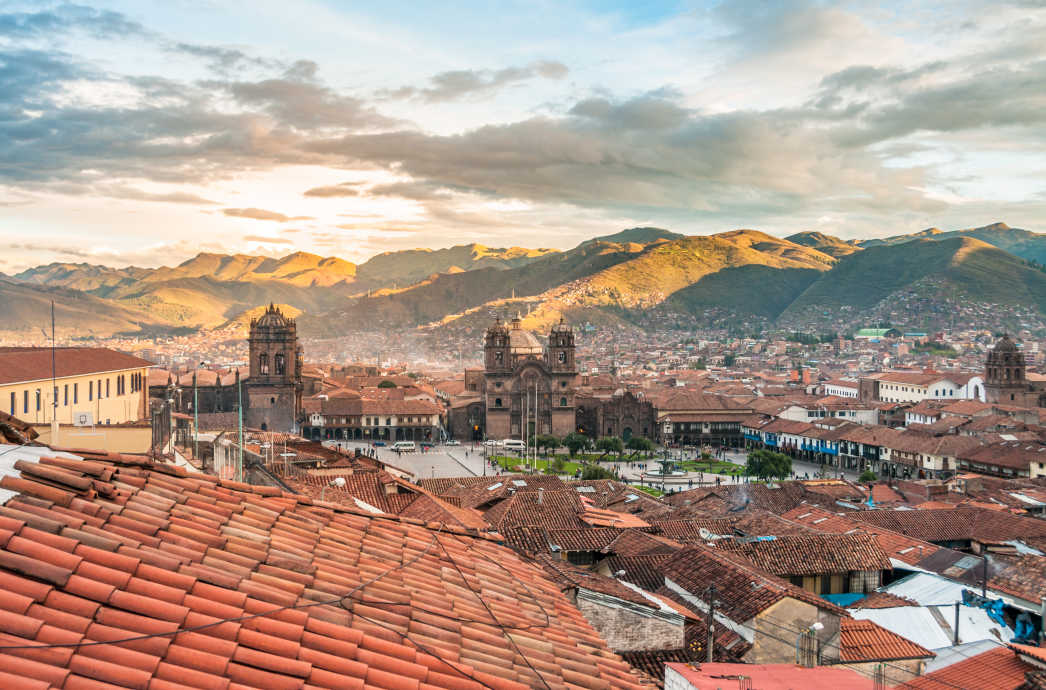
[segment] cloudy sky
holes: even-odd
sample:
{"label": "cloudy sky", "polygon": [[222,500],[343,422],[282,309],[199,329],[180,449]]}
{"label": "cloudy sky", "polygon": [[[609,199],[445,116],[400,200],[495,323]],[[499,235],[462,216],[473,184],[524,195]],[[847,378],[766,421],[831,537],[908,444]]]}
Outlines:
{"label": "cloudy sky", "polygon": [[359,261],[383,250],[467,243],[560,247],[636,225],[655,225],[696,235],[749,226],[779,235],[810,229],[852,238],[905,233],[931,226],[953,229],[999,222],[1046,232],[1046,4],[1044,0],[870,3],[770,2],[471,2],[255,0],[247,4],[215,0],[115,1],[90,4],[0,3],[0,231],[5,242],[0,272],[58,260],[153,266],[180,262],[202,250],[284,254],[299,249]]}

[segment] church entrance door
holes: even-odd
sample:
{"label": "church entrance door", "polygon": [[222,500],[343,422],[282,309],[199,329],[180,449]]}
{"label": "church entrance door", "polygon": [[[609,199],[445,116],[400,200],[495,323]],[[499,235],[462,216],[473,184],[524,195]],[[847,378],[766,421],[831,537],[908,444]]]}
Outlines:
{"label": "church entrance door", "polygon": [[633,433],[631,427],[625,427],[622,431],[622,440],[626,442],[631,439]]}

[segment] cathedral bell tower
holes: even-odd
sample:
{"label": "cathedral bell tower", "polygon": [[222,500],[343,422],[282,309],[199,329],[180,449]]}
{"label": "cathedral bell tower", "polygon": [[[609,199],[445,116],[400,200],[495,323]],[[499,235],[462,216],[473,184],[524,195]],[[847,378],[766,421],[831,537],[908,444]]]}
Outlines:
{"label": "cathedral bell tower", "polygon": [[508,372],[511,366],[510,357],[510,341],[508,328],[501,322],[500,318],[496,318],[495,323],[487,329],[484,342],[485,362],[485,368],[488,373],[499,372]]}
{"label": "cathedral bell tower", "polygon": [[248,342],[249,348],[249,376],[244,394],[244,404],[246,415],[245,424],[266,430],[293,431],[302,406],[302,377],[303,351],[298,342],[295,321],[287,317],[271,303],[262,316],[251,320]]}
{"label": "cathedral bell tower", "polygon": [[553,326],[549,334],[547,352],[547,363],[550,370],[555,372],[576,373],[575,356],[574,330],[561,319],[559,323]]}
{"label": "cathedral bell tower", "polygon": [[1024,355],[1008,335],[1004,335],[989,352],[986,360],[985,383],[985,393],[987,401],[991,403],[1013,403],[1022,404],[1024,393],[1028,390]]}
{"label": "cathedral bell tower", "polygon": [[260,318],[251,320],[249,338],[250,374],[251,384],[280,385],[293,385],[300,377],[300,369],[301,363],[295,321],[284,316],[281,310],[271,304]]}

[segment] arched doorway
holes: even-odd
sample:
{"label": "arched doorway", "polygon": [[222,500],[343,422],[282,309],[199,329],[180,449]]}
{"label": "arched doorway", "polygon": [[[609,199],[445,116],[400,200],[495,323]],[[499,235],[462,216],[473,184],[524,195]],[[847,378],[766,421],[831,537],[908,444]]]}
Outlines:
{"label": "arched doorway", "polygon": [[631,427],[627,426],[623,428],[621,437],[623,441],[627,442],[632,438],[633,432]]}

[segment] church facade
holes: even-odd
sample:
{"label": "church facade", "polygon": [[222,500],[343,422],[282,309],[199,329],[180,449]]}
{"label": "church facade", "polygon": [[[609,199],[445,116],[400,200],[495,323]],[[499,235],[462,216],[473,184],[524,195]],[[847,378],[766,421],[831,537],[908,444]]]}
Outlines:
{"label": "church facade", "polygon": [[575,401],[578,377],[573,329],[561,321],[549,331],[547,345],[543,345],[534,334],[522,328],[521,320],[518,316],[507,325],[498,320],[487,330],[484,339],[484,369],[480,372],[470,372],[475,393],[451,407],[449,420],[452,433],[458,440],[469,440],[521,438],[545,434],[562,437],[575,430]]}
{"label": "church facade", "polygon": [[651,403],[624,392],[600,396],[582,386],[576,362],[574,330],[562,320],[551,328],[544,346],[534,334],[522,328],[521,320],[518,316],[507,325],[498,320],[487,329],[484,338],[484,365],[482,369],[470,369],[465,372],[465,394],[451,402],[448,425],[454,438],[464,441],[519,439],[542,435],[551,435],[562,438],[574,431],[591,436],[643,436],[654,439],[656,415]]}
{"label": "church facade", "polygon": [[1008,335],[1004,335],[988,353],[985,366],[985,398],[988,403],[1021,407],[1046,407],[1046,384],[1039,382],[1032,383],[1028,381],[1024,354]]}

